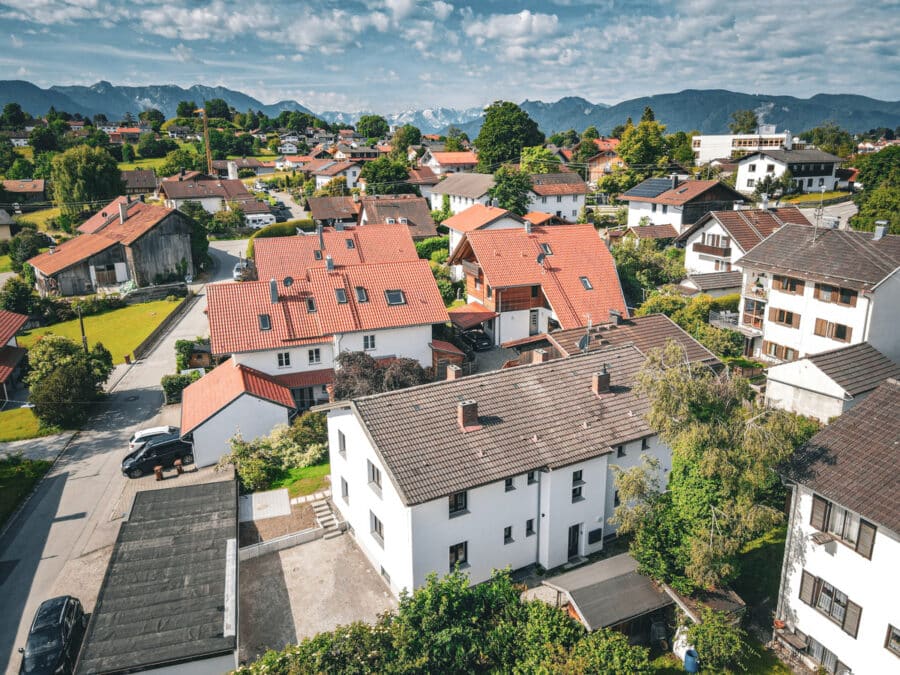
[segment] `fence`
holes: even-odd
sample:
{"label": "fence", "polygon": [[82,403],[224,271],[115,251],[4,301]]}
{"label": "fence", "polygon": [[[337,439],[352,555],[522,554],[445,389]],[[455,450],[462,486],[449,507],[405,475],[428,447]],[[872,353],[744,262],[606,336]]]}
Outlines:
{"label": "fence", "polygon": [[716,311],[710,311],[709,316],[709,324],[716,327],[736,330],[738,325],[738,319],[739,315],[735,312],[725,311],[720,312]]}
{"label": "fence", "polygon": [[[249,545],[239,549],[239,560],[244,561],[259,557],[263,555],[320,539],[325,535],[325,529],[320,527],[314,527],[255,544]],[[341,531],[347,527],[345,523],[339,523]]]}

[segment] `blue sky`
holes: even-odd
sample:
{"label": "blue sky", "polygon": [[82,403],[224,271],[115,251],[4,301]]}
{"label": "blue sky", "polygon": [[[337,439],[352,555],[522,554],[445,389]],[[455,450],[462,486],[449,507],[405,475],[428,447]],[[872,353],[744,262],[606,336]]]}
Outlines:
{"label": "blue sky", "polygon": [[900,0],[818,0],[808,3],[737,0],[551,0],[523,2],[500,0],[313,0],[303,1],[153,0],[0,0],[1,78],[27,79],[38,84],[92,84],[100,79],[123,85],[217,83],[252,95],[266,103],[292,98],[315,110],[369,110],[387,113],[409,108],[480,106],[499,98],[552,100],[577,94],[595,102],[614,103],[634,97],[691,88],[715,88],[806,97],[816,93],[853,93],[893,100],[900,98]]}

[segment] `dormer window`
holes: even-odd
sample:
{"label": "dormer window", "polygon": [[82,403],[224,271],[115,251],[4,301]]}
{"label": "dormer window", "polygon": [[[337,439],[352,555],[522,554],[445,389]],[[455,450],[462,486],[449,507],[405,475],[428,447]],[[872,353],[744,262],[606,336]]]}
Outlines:
{"label": "dormer window", "polygon": [[315,250],[314,252],[314,256],[315,260],[322,260],[323,256],[322,251],[320,250]]}
{"label": "dormer window", "polygon": [[581,276],[580,279],[582,285],[585,290],[593,290],[593,287],[589,279],[585,276]]}
{"label": "dormer window", "polygon": [[269,314],[259,314],[258,317],[259,323],[259,327],[261,331],[266,331],[271,330],[271,318]]}
{"label": "dormer window", "polygon": [[346,290],[343,288],[336,288],[335,293],[338,304],[346,304],[348,301]]}
{"label": "dormer window", "polygon": [[359,303],[366,303],[369,299],[367,291],[364,287],[357,286],[355,289],[356,298]]}
{"label": "dormer window", "polygon": [[353,239],[349,238],[345,240],[347,249],[355,249],[355,243]]}
{"label": "dormer window", "polygon": [[397,221],[393,218],[386,218],[386,223],[389,224],[395,224],[396,222]]}
{"label": "dormer window", "polygon": [[386,300],[388,305],[402,305],[406,304],[405,294],[402,290],[396,289],[398,290],[386,290],[385,293]]}
{"label": "dormer window", "polygon": [[306,299],[307,309],[308,313],[314,313],[317,311],[316,304],[314,297],[310,296]]}
{"label": "dormer window", "polygon": [[546,255],[552,255],[552,250],[549,244],[547,243],[542,243],[541,246],[542,252]]}

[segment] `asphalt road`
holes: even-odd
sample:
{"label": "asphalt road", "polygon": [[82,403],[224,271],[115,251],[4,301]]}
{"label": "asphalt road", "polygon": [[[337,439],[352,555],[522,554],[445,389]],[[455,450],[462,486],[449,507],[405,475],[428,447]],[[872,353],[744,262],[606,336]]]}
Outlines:
{"label": "asphalt road", "polygon": [[[8,673],[17,673],[19,665],[18,647],[23,645],[34,611],[43,600],[57,595],[70,594],[80,598],[89,612],[93,608],[121,521],[112,515],[128,479],[121,475],[120,464],[130,435],[135,429],[152,425],[159,416],[163,398],[159,382],[161,375],[175,371],[174,344],[176,340],[208,335],[208,325],[204,311],[206,304],[204,286],[197,286],[198,295],[187,312],[149,355],[125,371],[118,383],[113,383],[109,398],[65,450],[26,506],[0,539],[0,662]],[[233,266],[246,245],[244,241],[211,242],[210,251],[217,263],[213,281],[230,281]]]}

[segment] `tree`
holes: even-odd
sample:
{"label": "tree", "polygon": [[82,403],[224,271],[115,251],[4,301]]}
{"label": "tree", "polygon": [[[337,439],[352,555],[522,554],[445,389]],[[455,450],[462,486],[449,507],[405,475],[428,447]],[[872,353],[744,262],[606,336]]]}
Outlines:
{"label": "tree", "polygon": [[64,214],[73,215],[89,209],[93,203],[110,199],[123,193],[124,185],[118,165],[112,156],[102,148],[93,148],[86,146],[76,146],[55,157],[52,164],[51,179],[54,185],[54,201]]}
{"label": "tree", "polygon": [[853,218],[853,225],[854,229],[865,231],[874,231],[877,221],[887,221],[889,234],[900,234],[900,181],[888,180],[879,185],[872,191],[866,191],[866,198],[861,201],[858,214]]}
{"label": "tree", "polygon": [[417,193],[417,187],[409,182],[409,175],[407,166],[403,161],[393,160],[387,156],[383,156],[365,163],[360,172],[360,178],[365,180],[367,194],[372,195],[386,194]]}
{"label": "tree", "polygon": [[59,153],[53,152],[43,152],[41,153],[37,153],[34,158],[34,178],[51,179],[52,169],[53,158]]}
{"label": "tree", "polygon": [[24,228],[9,241],[9,248],[10,266],[14,272],[21,274],[26,261],[39,254],[40,248],[47,244],[47,239],[45,235],[39,233],[35,230],[30,228]]}
{"label": "tree", "polygon": [[359,134],[368,139],[379,139],[385,137],[389,132],[389,124],[381,115],[362,115],[358,121],[356,128]]}
{"label": "tree", "polygon": [[209,247],[208,233],[212,231],[212,215],[198,201],[187,201],[178,208],[191,220],[191,250],[194,269],[202,269],[209,259],[208,251]]}
{"label": "tree", "polygon": [[219,118],[229,120],[231,116],[228,104],[224,99],[218,98],[213,98],[205,102],[204,106],[207,118]]}
{"label": "tree", "polygon": [[19,156],[15,151],[11,141],[5,137],[0,137],[0,174],[5,174],[6,172]]}
{"label": "tree", "polygon": [[755,650],[749,645],[747,633],[737,625],[733,621],[726,613],[703,608],[701,614],[701,622],[692,624],[688,628],[687,634],[688,642],[694,646],[704,669],[723,673],[729,669],[747,670],[749,659],[756,655]]}
{"label": "tree", "polygon": [[135,153],[134,146],[129,143],[124,143],[122,146],[122,162],[133,162],[135,159]]}
{"label": "tree", "polygon": [[236,203],[231,203],[229,209],[223,209],[213,214],[212,218],[209,224],[210,231],[216,233],[223,233],[232,232],[240,229],[245,226],[245,219],[243,210]]}
{"label": "tree", "polygon": [[759,126],[759,120],[756,113],[752,110],[738,110],[731,113],[731,121],[728,126],[732,134],[755,134]]}
{"label": "tree", "polygon": [[164,162],[157,169],[158,175],[165,176],[172,176],[178,173],[182,170],[206,170],[205,159],[197,153],[192,151],[185,147],[182,147],[166,154]]}
{"label": "tree", "polygon": [[676,283],[685,277],[684,250],[671,248],[661,252],[652,240],[642,238],[636,246],[630,241],[624,242],[614,247],[611,252],[614,259],[624,292],[631,305],[639,305],[644,299],[645,293],[655,290],[660,285]]}
{"label": "tree", "polygon": [[24,127],[27,119],[26,113],[22,109],[19,103],[10,102],[4,105],[2,115],[0,115],[0,126],[10,129],[19,129]]}
{"label": "tree", "polygon": [[449,152],[457,152],[465,150],[465,145],[463,145],[469,141],[467,134],[457,127],[453,125],[447,128],[447,133],[445,141],[445,150]]}
{"label": "tree", "polygon": [[321,197],[340,196],[349,194],[346,183],[346,178],[343,176],[338,176],[331,179],[320,188],[317,189],[314,194],[317,197]]}
{"label": "tree", "polygon": [[150,108],[139,113],[139,119],[144,122],[150,125],[154,132],[159,132],[162,124],[166,121],[165,115],[159,110],[154,108]]}
{"label": "tree", "polygon": [[20,277],[16,276],[8,279],[4,285],[0,288],[0,308],[9,311],[27,315],[31,314],[38,297],[34,291],[32,285]]}
{"label": "tree", "polygon": [[153,158],[164,157],[168,151],[177,149],[168,147],[168,143],[157,139],[156,134],[152,132],[148,132],[140,135],[139,141],[137,147],[138,154],[143,158]]}
{"label": "tree", "polygon": [[176,116],[180,118],[189,118],[194,116],[194,112],[197,108],[195,101],[180,101],[177,106],[176,112]]}
{"label": "tree", "polygon": [[518,160],[524,147],[540,145],[544,142],[544,135],[539,129],[536,122],[529,117],[527,113],[514,103],[506,101],[496,101],[485,109],[484,121],[475,143],[478,150],[478,172],[490,173],[497,167],[506,162],[513,162]]}
{"label": "tree", "polygon": [[495,184],[488,192],[489,196],[496,200],[497,205],[523,217],[528,211],[529,201],[529,195],[532,185],[531,178],[527,173],[513,169],[507,166],[503,166],[494,173]]}
{"label": "tree", "polygon": [[59,149],[59,140],[56,133],[49,126],[37,126],[30,132],[29,139],[29,144],[35,153],[46,151],[53,151]]}
{"label": "tree", "polygon": [[570,163],[577,172],[581,175],[584,180],[588,180],[590,173],[589,161],[599,153],[597,146],[591,138],[587,140],[583,140],[576,146]]}
{"label": "tree", "polygon": [[6,172],[6,178],[12,180],[31,179],[34,175],[34,165],[26,159],[19,157],[12,164]]}
{"label": "tree", "polygon": [[692,136],[699,132],[692,132],[689,134],[683,131],[679,131],[666,137],[666,141],[668,149],[667,155],[673,160],[691,167],[694,161],[694,156],[692,144]]}
{"label": "tree", "polygon": [[615,138],[621,140],[626,130],[633,127],[633,122],[630,116],[626,118],[626,123],[615,126],[610,133],[610,137]]}
{"label": "tree", "polygon": [[404,158],[406,157],[409,146],[419,144],[421,140],[421,132],[417,127],[407,124],[396,130],[391,140],[392,154],[395,158]]}
{"label": "tree", "polygon": [[800,134],[800,138],[815,146],[820,150],[843,157],[847,157],[856,151],[856,143],[852,135],[833,122],[827,122],[819,126],[815,127]]}
{"label": "tree", "polygon": [[625,130],[617,150],[619,155],[631,170],[645,177],[651,175],[658,167],[668,163],[668,146],[665,139],[665,126],[653,120],[642,120],[638,125]]}
{"label": "tree", "polygon": [[334,395],[336,399],[345,400],[382,392],[405,388],[426,382],[426,374],[416,360],[403,358],[395,359],[385,366],[379,365],[376,360],[364,352],[345,351],[340,353],[336,360],[339,367],[335,370]]}
{"label": "tree", "polygon": [[541,146],[525,147],[521,152],[520,163],[520,170],[529,174],[536,174],[553,173],[558,171],[561,163],[559,157],[547,149]]}
{"label": "tree", "polygon": [[582,133],[581,138],[582,141],[591,141],[595,139],[599,139],[600,137],[599,131],[597,130],[596,126],[592,125],[585,129]]}

